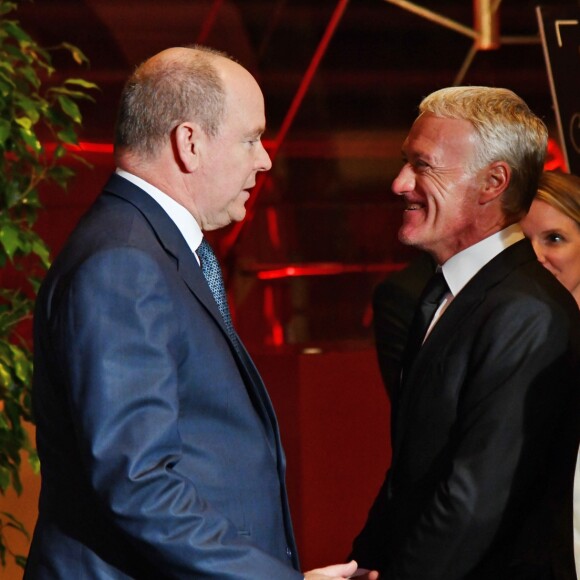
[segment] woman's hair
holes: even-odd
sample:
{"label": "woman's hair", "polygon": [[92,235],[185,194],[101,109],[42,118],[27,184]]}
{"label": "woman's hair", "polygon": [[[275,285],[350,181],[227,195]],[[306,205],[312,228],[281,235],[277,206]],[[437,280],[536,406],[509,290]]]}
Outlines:
{"label": "woman's hair", "polygon": [[543,168],[547,148],[548,132],[542,120],[534,114],[523,100],[510,90],[490,87],[467,86],[465,87],[451,87],[439,90],[426,97],[420,104],[420,113],[430,113],[439,117],[466,120],[472,124],[479,138],[476,144],[476,156],[470,169],[474,171],[496,161],[505,161],[510,167],[512,173],[510,183],[502,198],[502,203],[505,214],[519,219],[527,212],[536,193],[538,181]]}
{"label": "woman's hair", "polygon": [[226,99],[224,86],[213,62],[216,55],[228,58],[224,53],[201,46],[193,46],[179,55],[172,58],[153,58],[141,64],[127,81],[121,96],[115,134],[115,149],[126,149],[146,157],[154,155],[160,145],[165,141],[176,126],[185,121],[196,121],[209,136],[216,136],[225,113]]}
{"label": "woman's hair", "polygon": [[580,178],[576,175],[553,171],[546,171],[541,175],[538,188],[537,194],[535,199],[542,201],[550,205],[574,221],[580,229]]}

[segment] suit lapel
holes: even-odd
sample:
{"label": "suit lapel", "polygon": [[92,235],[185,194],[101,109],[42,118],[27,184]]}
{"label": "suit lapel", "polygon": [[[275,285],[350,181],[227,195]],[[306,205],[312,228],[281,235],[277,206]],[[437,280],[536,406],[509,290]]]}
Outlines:
{"label": "suit lapel", "polygon": [[408,420],[417,400],[426,389],[435,388],[430,384],[426,384],[420,377],[420,369],[431,361],[443,356],[442,352],[449,343],[449,339],[463,321],[468,321],[472,312],[483,302],[489,290],[498,284],[513,271],[525,263],[537,260],[529,240],[525,239],[514,244],[503,251],[483,267],[456,296],[433,328],[413,362],[407,377],[403,379],[399,394],[395,420],[393,459],[394,464],[410,421]]}
{"label": "suit lapel", "polygon": [[165,251],[172,256],[176,263],[178,272],[190,290],[210,313],[222,331],[228,343],[242,373],[245,377],[249,395],[266,428],[266,435],[274,454],[279,438],[277,424],[272,405],[262,380],[249,355],[240,341],[239,351],[229,337],[223,319],[199,265],[176,225],[154,199],[134,184],[115,174],[111,177],[104,190],[131,203],[148,221]]}
{"label": "suit lapel", "polygon": [[150,224],[164,250],[175,259],[179,273],[190,289],[210,312],[218,324],[227,335],[226,330],[217,306],[195,258],[176,225],[154,199],[135,185],[119,176],[113,175],[104,189],[108,192],[124,199],[136,207]]}

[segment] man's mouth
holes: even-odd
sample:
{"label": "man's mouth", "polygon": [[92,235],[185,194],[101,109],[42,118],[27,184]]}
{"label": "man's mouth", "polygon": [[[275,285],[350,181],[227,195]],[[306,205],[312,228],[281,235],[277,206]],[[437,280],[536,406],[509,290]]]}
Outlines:
{"label": "man's mouth", "polygon": [[405,208],[405,211],[411,211],[420,210],[425,208],[425,205],[421,203],[417,202],[413,203],[408,203]]}

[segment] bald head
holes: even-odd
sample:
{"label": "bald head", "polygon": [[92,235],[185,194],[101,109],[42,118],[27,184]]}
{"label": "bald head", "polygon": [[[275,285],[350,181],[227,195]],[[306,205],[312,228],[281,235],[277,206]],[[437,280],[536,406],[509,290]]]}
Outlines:
{"label": "bald head", "polygon": [[223,53],[204,47],[196,46],[187,48],[181,47],[169,48],[152,57],[139,66],[127,82],[122,93],[116,128],[115,149],[117,157],[126,153],[146,159],[154,158],[160,147],[167,143],[174,128],[184,121],[194,121],[210,136],[217,136],[226,111],[228,86],[232,81],[242,79],[254,81],[250,73]]}

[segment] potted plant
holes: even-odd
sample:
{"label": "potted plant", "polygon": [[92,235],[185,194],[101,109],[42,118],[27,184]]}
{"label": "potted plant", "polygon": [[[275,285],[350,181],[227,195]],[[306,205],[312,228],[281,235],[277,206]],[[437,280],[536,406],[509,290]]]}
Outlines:
{"label": "potted plant", "polygon": [[[78,130],[83,122],[77,101],[91,98],[88,91],[97,87],[93,84],[77,77],[55,82],[51,55],[53,50],[66,50],[79,65],[87,62],[85,55],[75,46],[65,43],[50,49],[41,48],[11,16],[18,6],[14,1],[0,0],[0,267],[2,271],[0,289],[0,492],[3,496],[11,486],[19,495],[22,490],[20,475],[22,455],[26,456],[35,471],[39,470],[38,457],[25,428],[25,422],[33,422],[30,395],[32,371],[31,332],[32,307],[39,281],[49,264],[49,248],[33,229],[41,204],[39,192],[42,185],[51,181],[64,189],[74,172],[66,163],[73,157],[83,161],[75,152]],[[0,512],[0,566],[5,566],[7,556],[13,557],[19,565],[24,566],[26,556],[15,554],[8,545],[4,531],[10,528],[29,535],[20,522],[7,512]]]}

